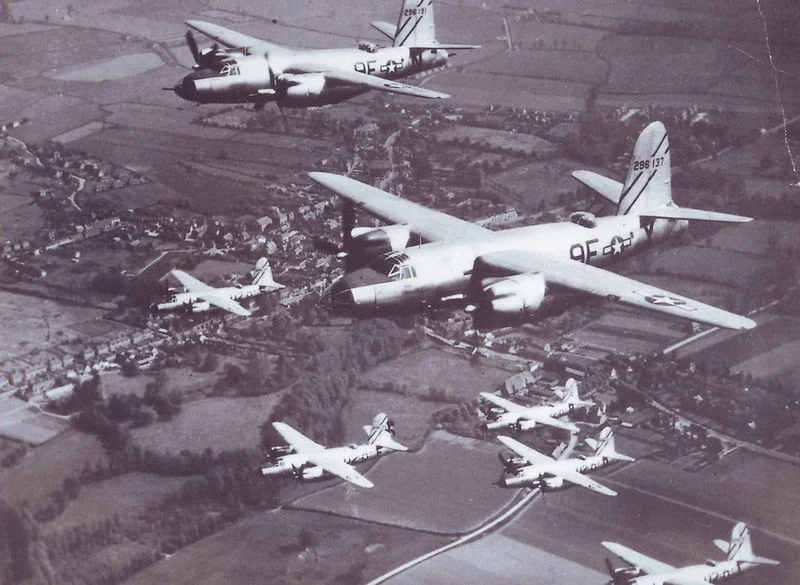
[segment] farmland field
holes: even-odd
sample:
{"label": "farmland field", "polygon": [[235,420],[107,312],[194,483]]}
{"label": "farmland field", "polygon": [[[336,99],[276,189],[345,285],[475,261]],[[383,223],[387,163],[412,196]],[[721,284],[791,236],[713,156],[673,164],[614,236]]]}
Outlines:
{"label": "farmland field", "polygon": [[661,272],[680,277],[684,277],[714,282],[730,286],[745,288],[755,283],[768,281],[768,277],[772,268],[772,263],[767,259],[755,257],[749,254],[728,250],[724,251],[695,246],[681,246],[662,251],[653,257],[649,265],[650,270],[656,273]]}
{"label": "farmland field", "polygon": [[730,367],[730,372],[740,372],[751,375],[755,378],[762,379],[767,379],[787,374],[797,379],[800,375],[800,364],[797,359],[800,354],[800,341],[794,340],[761,354],[748,359]]}
{"label": "farmland field", "polygon": [[390,454],[378,461],[366,474],[376,486],[366,491],[342,482],[293,502],[293,507],[327,512],[414,529],[446,534],[466,532],[485,521],[514,498],[518,491],[503,488],[494,484],[503,470],[496,457],[502,446],[475,440],[461,438],[438,430],[430,436],[422,449],[416,452]]}
{"label": "farmland field", "polygon": [[466,359],[435,348],[417,351],[380,364],[364,374],[362,379],[365,384],[371,384],[378,387],[387,382],[392,382],[398,388],[406,387],[410,394],[427,395],[432,388],[444,389],[448,395],[468,400],[474,398],[480,392],[494,389],[513,373],[482,362],[476,365],[472,364]]}
{"label": "farmland field", "polygon": [[464,140],[469,140],[472,146],[490,149],[512,149],[518,152],[523,152],[529,156],[535,155],[539,157],[552,153],[557,149],[556,145],[534,135],[491,129],[463,126],[456,126],[437,133],[436,137],[437,141],[448,142]]}
{"label": "farmland field", "polygon": [[146,427],[132,430],[132,439],[144,449],[159,451],[166,450],[175,453],[185,449],[197,452],[210,448],[217,452],[242,448],[256,448],[260,441],[260,425],[266,421],[274,404],[281,398],[279,393],[265,396],[231,398],[227,397],[206,398],[185,403],[180,413],[169,423],[154,423]]}
{"label": "farmland field", "polygon": [[34,502],[46,496],[56,487],[61,487],[65,478],[69,476],[78,476],[87,460],[92,466],[98,461],[105,461],[106,455],[98,440],[93,436],[73,430],[69,430],[53,440],[35,448],[29,449],[28,453],[17,465],[0,473],[0,491],[11,501],[18,504],[25,501]]}
{"label": "farmland field", "polygon": [[769,321],[752,330],[743,332],[739,335],[731,337],[697,353],[692,354],[692,360],[698,363],[707,363],[729,368],[758,356],[777,349],[786,344],[800,339],[800,324],[797,320],[786,318],[778,318]]}
{"label": "farmland field", "polygon": [[[311,585],[327,582],[356,583],[374,577],[447,542],[446,538],[401,529],[353,521],[352,519],[300,511],[282,509],[259,513],[179,551],[170,558],[144,570],[126,581],[131,585],[144,585],[152,583],[227,585],[241,585],[265,582],[280,582]],[[303,528],[312,530],[320,541],[315,550],[302,551],[297,545],[298,535]],[[363,577],[354,579],[340,577],[354,566],[363,563]]]}
{"label": "farmland field", "polygon": [[130,473],[82,486],[78,499],[70,503],[64,512],[53,521],[47,524],[47,529],[61,529],[85,523],[91,524],[117,514],[122,517],[139,512],[145,507],[159,503],[162,497],[180,488],[186,479],[182,477],[163,477],[142,473]]}

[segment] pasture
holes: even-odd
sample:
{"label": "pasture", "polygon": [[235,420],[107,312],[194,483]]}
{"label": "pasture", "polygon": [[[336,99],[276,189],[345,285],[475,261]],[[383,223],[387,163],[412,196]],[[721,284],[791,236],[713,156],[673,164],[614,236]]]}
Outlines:
{"label": "pasture", "polygon": [[86,523],[91,525],[117,514],[123,517],[138,513],[144,508],[159,503],[164,496],[180,488],[187,478],[181,477],[160,477],[155,475],[142,473],[129,473],[82,486],[79,497],[68,505],[63,513],[47,524],[47,530],[59,530]]}
{"label": "pasture", "polygon": [[380,459],[366,474],[375,485],[373,489],[363,490],[342,482],[299,499],[291,504],[295,508],[326,512],[401,527],[444,534],[464,533],[485,522],[514,498],[518,491],[503,488],[493,483],[501,476],[502,468],[496,457],[502,445],[458,437],[442,431],[436,431],[430,435],[424,446],[416,452],[390,454]]}
{"label": "pasture", "polygon": [[144,449],[177,453],[185,449],[199,453],[208,447],[218,453],[225,450],[257,447],[260,442],[260,425],[266,421],[274,404],[279,400],[281,393],[266,396],[248,397],[211,397],[184,403],[181,412],[169,423],[154,423],[149,426],[132,430],[132,440]]}
{"label": "pasture", "polygon": [[105,462],[106,455],[99,441],[93,436],[82,433],[76,430],[68,430],[53,440],[34,448],[29,449],[27,455],[13,467],[5,470],[0,475],[0,490],[10,502],[20,504],[26,501],[33,503],[47,496],[55,488],[60,488],[65,478],[78,476],[86,462],[93,466],[98,461]]}
{"label": "pasture", "polygon": [[497,387],[513,373],[494,366],[484,360],[477,364],[470,364],[467,359],[436,348],[419,350],[380,364],[363,374],[362,379],[364,384],[380,387],[386,383],[393,383],[396,388],[404,388],[412,395],[428,395],[432,389],[444,390],[448,396],[469,401],[482,391],[489,391]]}
{"label": "pasture", "polygon": [[510,150],[533,157],[543,157],[554,153],[557,149],[556,145],[534,135],[493,129],[464,126],[456,126],[438,132],[436,138],[438,142],[465,142],[470,147],[489,150]]}
{"label": "pasture", "polygon": [[[366,581],[447,542],[443,537],[361,522],[335,516],[294,510],[278,509],[255,514],[213,535],[182,549],[166,560],[145,569],[127,580],[132,585],[143,585],[158,582],[186,585],[202,582],[208,585],[247,585],[257,582],[293,583],[299,585],[316,585],[323,582],[353,583]],[[298,545],[298,534],[304,529],[312,531],[319,539],[315,549],[302,550]],[[363,571],[350,574],[359,565]]]}

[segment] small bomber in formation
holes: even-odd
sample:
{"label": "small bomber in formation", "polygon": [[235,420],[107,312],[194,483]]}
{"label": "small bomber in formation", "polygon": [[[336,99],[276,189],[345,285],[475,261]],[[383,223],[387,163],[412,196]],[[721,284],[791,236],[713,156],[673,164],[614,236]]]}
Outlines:
{"label": "small bomber in formation", "polygon": [[[320,172],[308,173],[311,179],[343,197],[343,252],[351,269],[324,293],[321,302],[334,311],[359,316],[378,316],[462,307],[472,314],[476,328],[489,328],[522,322],[548,309],[560,291],[582,292],[687,319],[733,329],[751,329],[757,324],[752,320],[609,271],[600,267],[630,256],[634,252],[685,231],[689,220],[737,223],[751,221],[748,217],[680,207],[673,202],[671,193],[670,152],[666,129],[659,121],[645,127],[635,145],[625,184],[583,170],[572,174],[617,206],[615,216],[597,217],[587,211],[573,213],[568,222],[535,225],[494,232],[483,227],[425,207],[342,175]],[[393,225],[368,229],[354,227],[356,207]],[[417,234],[427,242],[413,245],[411,233]]]}
{"label": "small bomber in formation", "polygon": [[250,285],[215,288],[202,282],[183,271],[175,269],[170,272],[182,285],[185,291],[173,295],[167,300],[154,306],[158,310],[182,310],[190,312],[203,312],[215,308],[220,308],[241,316],[250,316],[251,312],[236,301],[274,292],[284,287],[273,280],[271,268],[266,258],[260,258],[251,274],[253,279]]}
{"label": "small bomber in formation", "polygon": [[633,458],[616,452],[612,428],[606,427],[601,432],[597,440],[586,439],[586,443],[594,450],[594,454],[586,457],[559,460],[539,452],[510,437],[499,435],[498,440],[515,453],[517,458],[502,459],[504,470],[512,474],[504,479],[500,482],[507,487],[533,486],[544,491],[562,488],[565,481],[608,496],[614,496],[618,493],[587,477],[583,472],[595,470],[615,462],[633,462]]}
{"label": "small bomber in formation", "polygon": [[724,561],[708,560],[704,565],[695,565],[678,568],[656,560],[615,542],[602,542],[605,548],[628,563],[632,568],[614,568],[610,560],[606,559],[607,568],[611,577],[611,585],[708,585],[762,565],[778,565],[779,561],[755,555],[752,549],[748,526],[740,521],[733,527],[730,543],[720,539],[714,540],[714,544],[728,556]]}
{"label": "small bomber in formation", "polygon": [[394,440],[393,424],[386,414],[380,413],[373,420],[372,424],[363,427],[369,438],[366,444],[329,448],[322,446],[283,422],[272,422],[273,426],[286,442],[287,446],[276,446],[269,449],[273,464],[260,467],[261,475],[270,476],[293,474],[299,481],[317,480],[332,476],[337,476],[360,487],[371,488],[374,484],[356,470],[352,464],[369,460],[391,451],[408,451],[406,447]]}
{"label": "small bomber in formation", "polygon": [[474,45],[438,43],[435,34],[433,0],[404,0],[396,26],[385,22],[373,22],[373,26],[392,41],[392,47],[379,47],[373,43],[363,42],[355,49],[294,49],[248,36],[221,26],[196,20],[186,21],[187,25],[223,45],[224,49],[214,46],[200,51],[191,31],[187,31],[186,39],[195,61],[194,70],[171,89],[181,98],[198,103],[252,103],[259,108],[272,101],[280,107],[314,107],[337,103],[371,90],[376,90],[431,99],[447,98],[447,94],[402,83],[396,80],[446,65],[451,50],[478,48]]}
{"label": "small bomber in formation", "polygon": [[558,402],[549,405],[523,406],[492,393],[480,392],[481,398],[495,406],[488,410],[485,426],[487,430],[496,430],[506,428],[512,428],[518,431],[526,431],[534,428],[537,424],[541,424],[572,432],[579,432],[578,427],[573,423],[559,421],[559,417],[572,413],[576,408],[587,408],[593,406],[593,402],[580,399],[577,380],[570,378],[565,385]]}

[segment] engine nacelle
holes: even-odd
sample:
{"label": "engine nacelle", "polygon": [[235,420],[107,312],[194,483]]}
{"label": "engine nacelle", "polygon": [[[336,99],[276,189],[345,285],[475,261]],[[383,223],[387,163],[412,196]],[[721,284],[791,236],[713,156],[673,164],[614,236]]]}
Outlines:
{"label": "engine nacelle", "polygon": [[535,428],[537,424],[536,421],[530,420],[521,420],[516,423],[515,427],[519,431],[527,431]]}
{"label": "engine nacelle", "polygon": [[324,474],[324,470],[320,467],[306,467],[303,468],[299,478],[302,481],[311,481],[318,480],[322,478]]}
{"label": "engine nacelle", "polygon": [[484,287],[482,293],[483,300],[481,309],[502,316],[520,314],[530,314],[536,311],[542,304],[545,298],[546,286],[544,276],[540,274],[520,274],[501,279]]}
{"label": "engine nacelle", "polygon": [[406,248],[410,239],[410,226],[398,224],[374,228],[370,227],[356,227],[351,230],[351,242],[350,247],[353,252],[359,255],[374,257],[391,252],[399,252]]}
{"label": "engine nacelle", "polygon": [[546,490],[553,490],[558,489],[562,487],[564,483],[564,479],[560,477],[548,477],[546,478],[540,478],[539,482],[541,489]]}
{"label": "engine nacelle", "polygon": [[310,73],[299,75],[287,75],[281,76],[278,80],[278,86],[286,84],[284,88],[280,92],[283,98],[293,102],[301,101],[305,98],[317,98],[322,95],[325,90],[325,85],[326,81],[324,75],[320,73]]}
{"label": "engine nacelle", "polygon": [[286,455],[292,452],[292,448],[288,446],[273,446],[269,448],[268,453],[270,460],[274,461],[285,455]]}
{"label": "engine nacelle", "polygon": [[189,307],[190,312],[195,313],[205,312],[210,310],[211,306],[210,302],[204,301],[198,301],[190,304]]}

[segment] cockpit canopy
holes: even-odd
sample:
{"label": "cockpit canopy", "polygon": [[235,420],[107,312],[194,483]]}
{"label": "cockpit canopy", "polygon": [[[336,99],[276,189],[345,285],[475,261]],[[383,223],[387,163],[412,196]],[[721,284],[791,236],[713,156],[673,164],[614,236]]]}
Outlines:
{"label": "cockpit canopy", "polygon": [[379,273],[394,281],[415,278],[417,276],[415,268],[411,265],[408,255],[403,252],[393,252],[380,256],[370,263],[369,267]]}
{"label": "cockpit canopy", "polygon": [[239,66],[237,62],[233,58],[230,58],[220,61],[218,66],[217,71],[219,75],[224,77],[231,76],[236,76],[240,74]]}

